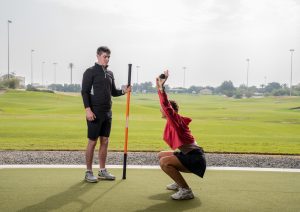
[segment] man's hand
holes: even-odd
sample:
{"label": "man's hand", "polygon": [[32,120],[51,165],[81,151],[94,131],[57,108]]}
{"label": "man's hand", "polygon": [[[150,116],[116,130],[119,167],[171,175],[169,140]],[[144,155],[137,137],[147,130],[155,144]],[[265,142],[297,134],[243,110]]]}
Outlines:
{"label": "man's hand", "polygon": [[159,77],[156,78],[156,85],[157,89],[162,91],[165,83],[166,82],[169,75],[169,73],[167,69],[166,71],[164,71],[165,78],[163,79]]}
{"label": "man's hand", "polygon": [[127,86],[127,87],[123,89],[124,94],[130,92],[131,92],[132,88],[132,86]]}
{"label": "man's hand", "polygon": [[94,121],[96,118],[95,114],[94,114],[90,108],[88,108],[90,107],[86,108],[86,119],[89,121]]}

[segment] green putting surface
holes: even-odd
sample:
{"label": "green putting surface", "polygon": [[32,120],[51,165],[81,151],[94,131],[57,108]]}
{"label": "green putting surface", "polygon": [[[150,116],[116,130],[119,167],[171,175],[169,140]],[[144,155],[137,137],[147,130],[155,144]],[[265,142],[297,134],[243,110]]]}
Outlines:
{"label": "green putting surface", "polygon": [[94,184],[83,182],[84,169],[0,169],[0,211],[300,211],[300,173],[276,172],[234,171],[219,171],[209,170],[203,179],[191,174],[183,174],[195,194],[195,199],[186,201],[175,201],[170,199],[170,195],[174,192],[165,189],[165,185],[172,181],[160,170],[130,169],[127,170],[127,180],[121,180],[122,169],[111,169],[110,171],[117,176],[117,181],[100,181]]}

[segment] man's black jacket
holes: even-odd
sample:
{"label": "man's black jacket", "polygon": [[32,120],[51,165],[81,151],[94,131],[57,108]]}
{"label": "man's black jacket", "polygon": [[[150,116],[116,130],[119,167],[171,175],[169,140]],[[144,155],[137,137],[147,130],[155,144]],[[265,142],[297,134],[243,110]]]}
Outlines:
{"label": "man's black jacket", "polygon": [[100,65],[96,63],[93,67],[88,68],[83,74],[82,87],[81,93],[82,95],[84,106],[85,108],[90,107],[99,111],[107,112],[111,110],[112,103],[111,96],[120,96],[123,94],[121,90],[116,89],[113,73]]}

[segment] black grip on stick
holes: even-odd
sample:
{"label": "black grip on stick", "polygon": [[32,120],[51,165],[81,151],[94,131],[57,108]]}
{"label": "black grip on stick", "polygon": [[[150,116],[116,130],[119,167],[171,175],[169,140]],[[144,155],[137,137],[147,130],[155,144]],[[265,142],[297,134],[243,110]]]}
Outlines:
{"label": "black grip on stick", "polygon": [[130,86],[131,84],[131,74],[132,64],[128,64],[128,84],[126,85]]}
{"label": "black grip on stick", "polygon": [[127,158],[127,154],[124,154],[123,168],[123,175],[122,179],[126,179],[126,172]]}

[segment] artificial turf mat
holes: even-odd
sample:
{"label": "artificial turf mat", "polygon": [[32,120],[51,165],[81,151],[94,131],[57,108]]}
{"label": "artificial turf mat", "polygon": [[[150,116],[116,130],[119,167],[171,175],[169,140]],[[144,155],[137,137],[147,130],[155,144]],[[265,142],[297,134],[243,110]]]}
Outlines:
{"label": "artificial turf mat", "polygon": [[87,183],[83,181],[84,169],[0,169],[0,211],[300,211],[300,173],[268,172],[240,171],[215,171],[211,170],[207,171],[204,180],[192,174],[184,174],[185,178],[192,188],[195,195],[195,199],[186,201],[175,201],[170,199],[170,195],[174,192],[165,189],[165,185],[172,181],[160,170],[127,169],[127,180],[121,180],[122,173],[122,169],[111,169],[111,172],[117,176],[117,181],[101,181],[95,184]]}

